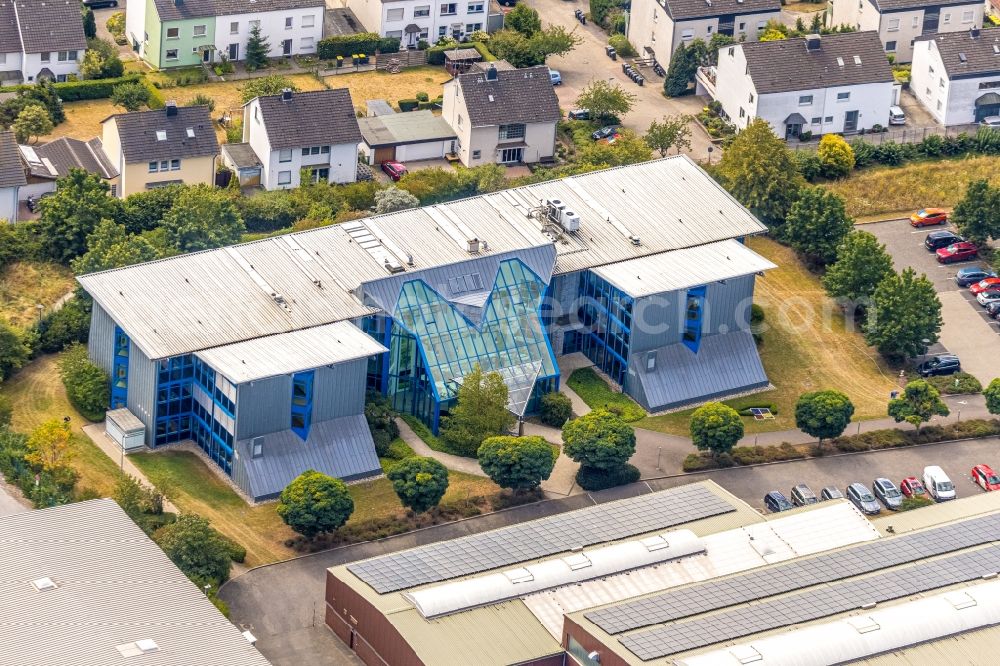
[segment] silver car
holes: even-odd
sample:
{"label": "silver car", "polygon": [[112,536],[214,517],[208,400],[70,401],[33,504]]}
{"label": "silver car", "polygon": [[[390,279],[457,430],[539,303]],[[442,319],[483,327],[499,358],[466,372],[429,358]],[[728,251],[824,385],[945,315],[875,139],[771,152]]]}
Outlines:
{"label": "silver car", "polygon": [[847,488],[847,499],[851,501],[861,512],[867,515],[875,515],[879,514],[881,510],[881,506],[875,498],[863,484],[857,482],[850,484]]}
{"label": "silver car", "polygon": [[844,496],[839,489],[833,486],[826,486],[821,491],[821,501],[825,501],[837,499],[843,499]]}
{"label": "silver car", "polygon": [[897,510],[902,506],[903,495],[893,482],[886,478],[881,477],[874,480],[872,488],[875,496],[890,510]]}

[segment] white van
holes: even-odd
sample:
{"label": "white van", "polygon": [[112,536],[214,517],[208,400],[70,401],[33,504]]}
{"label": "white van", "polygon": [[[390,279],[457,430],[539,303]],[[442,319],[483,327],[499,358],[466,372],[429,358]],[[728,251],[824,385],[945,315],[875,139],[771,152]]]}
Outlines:
{"label": "white van", "polygon": [[901,107],[895,105],[890,107],[889,112],[889,125],[905,125],[906,119],[905,114]]}
{"label": "white van", "polygon": [[929,466],[924,468],[923,477],[923,483],[932,498],[939,502],[954,499],[956,498],[956,491],[953,483],[943,470],[938,466]]}

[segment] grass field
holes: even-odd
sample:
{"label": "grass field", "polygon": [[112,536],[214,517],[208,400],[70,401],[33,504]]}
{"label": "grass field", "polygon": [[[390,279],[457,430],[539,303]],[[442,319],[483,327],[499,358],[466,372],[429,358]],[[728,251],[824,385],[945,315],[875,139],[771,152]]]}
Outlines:
{"label": "grass field", "polygon": [[906,214],[924,207],[952,207],[962,198],[969,183],[976,179],[987,178],[995,185],[1000,185],[1000,156],[979,156],[948,160],[940,160],[912,163],[897,167],[875,167],[857,171],[845,179],[824,184],[845,199],[847,211],[850,215],[861,218],[894,213]]}
{"label": "grass field", "polygon": [[612,391],[607,383],[592,368],[581,368],[574,371],[567,380],[567,386],[575,392],[587,405],[593,409],[608,407],[615,411],[619,411],[625,421],[638,421],[646,416],[646,412],[628,396],[622,393]]}
{"label": "grass field", "polygon": [[56,354],[38,358],[0,386],[0,392],[9,398],[13,405],[12,425],[15,430],[27,433],[48,420],[70,416],[76,453],[72,465],[79,475],[77,492],[92,491],[102,496],[110,496],[119,473],[118,465],[100,450],[82,431],[82,426],[90,423],[75,410],[69,402],[58,374]]}
{"label": "grass field", "polygon": [[[774,403],[780,412],[774,420],[760,422],[745,418],[747,433],[794,429],[794,405],[800,393],[830,388],[844,391],[855,404],[855,420],[885,417],[889,392],[897,388],[893,373],[873,350],[866,346],[861,335],[848,329],[841,311],[825,293],[816,276],[807,271],[791,250],[767,238],[752,238],[747,243],[753,249],[779,266],[757,281],[755,300],[765,311],[764,341],[760,351],[765,370],[776,389],[728,402],[737,408],[762,403]],[[687,436],[690,410],[640,420],[635,426]]]}
{"label": "grass field", "polygon": [[432,100],[441,93],[441,85],[451,77],[443,67],[424,66],[403,69],[399,74],[391,74],[381,71],[375,71],[329,76],[323,79],[330,88],[349,87],[355,108],[363,110],[367,100],[376,99],[387,99],[395,108],[397,100],[413,98],[417,92],[426,92]]}
{"label": "grass field", "polygon": [[24,327],[36,323],[38,316],[37,304],[45,306],[44,314],[59,299],[73,289],[75,283],[70,269],[57,264],[27,261],[11,263],[0,275],[0,317],[15,325]]}

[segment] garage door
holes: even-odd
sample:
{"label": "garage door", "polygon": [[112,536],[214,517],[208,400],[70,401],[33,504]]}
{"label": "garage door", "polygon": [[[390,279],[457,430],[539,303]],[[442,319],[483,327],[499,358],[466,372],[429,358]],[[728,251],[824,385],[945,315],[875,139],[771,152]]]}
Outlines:
{"label": "garage door", "polygon": [[978,122],[984,118],[990,116],[995,116],[1000,115],[1000,94],[990,92],[983,95],[975,101],[975,121]]}
{"label": "garage door", "polygon": [[379,147],[374,150],[374,160],[375,164],[380,164],[385,161],[396,159],[395,153],[396,153],[395,147]]}

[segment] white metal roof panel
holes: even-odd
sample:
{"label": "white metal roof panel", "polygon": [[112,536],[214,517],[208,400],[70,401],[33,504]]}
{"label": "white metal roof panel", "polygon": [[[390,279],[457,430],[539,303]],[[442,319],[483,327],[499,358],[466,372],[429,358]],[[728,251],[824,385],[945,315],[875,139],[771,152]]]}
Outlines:
{"label": "white metal roof panel", "polygon": [[388,351],[385,347],[351,323],[344,321],[286,333],[263,337],[201,351],[195,354],[234,383],[238,384],[268,377],[283,375],[367,357]]}
{"label": "white metal roof panel", "polygon": [[639,297],[685,289],[722,280],[731,279],[773,269],[777,266],[735,239],[731,239],[703,245],[652,255],[595,268],[594,272],[632,297]]}
{"label": "white metal roof panel", "polygon": [[[111,499],[97,499],[0,518],[0,642],[1,663],[22,666],[121,666],[127,662],[116,647],[152,639],[160,649],[137,658],[136,663],[160,666],[265,666],[269,663]],[[42,576],[52,579],[57,588],[39,592],[31,583]]]}

